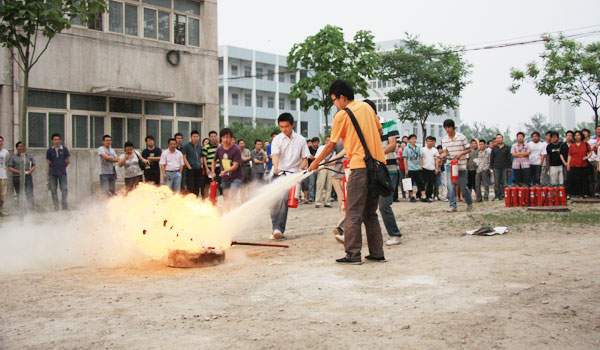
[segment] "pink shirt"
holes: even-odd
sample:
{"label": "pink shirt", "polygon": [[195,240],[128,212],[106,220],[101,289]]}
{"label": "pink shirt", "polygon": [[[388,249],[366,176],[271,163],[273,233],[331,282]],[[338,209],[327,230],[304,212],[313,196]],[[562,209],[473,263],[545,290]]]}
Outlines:
{"label": "pink shirt", "polygon": [[[512,168],[515,169],[526,169],[530,168],[529,157],[514,157],[513,159]],[[513,144],[511,150],[511,154],[525,152],[530,152],[530,150],[527,144],[523,144],[521,147],[518,143],[514,143],[516,144]]]}
{"label": "pink shirt", "polygon": [[180,167],[184,165],[183,155],[178,149],[173,152],[167,149],[166,151],[162,152],[159,163],[159,165],[165,165],[165,171],[180,171]]}

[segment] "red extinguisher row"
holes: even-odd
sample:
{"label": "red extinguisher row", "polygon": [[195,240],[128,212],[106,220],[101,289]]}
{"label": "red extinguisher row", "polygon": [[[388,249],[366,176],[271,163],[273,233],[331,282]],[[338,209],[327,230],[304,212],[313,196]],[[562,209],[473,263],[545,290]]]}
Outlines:
{"label": "red extinguisher row", "polygon": [[524,207],[547,206],[567,206],[566,197],[566,192],[565,187],[539,186],[535,187],[509,187],[505,188],[505,207]]}

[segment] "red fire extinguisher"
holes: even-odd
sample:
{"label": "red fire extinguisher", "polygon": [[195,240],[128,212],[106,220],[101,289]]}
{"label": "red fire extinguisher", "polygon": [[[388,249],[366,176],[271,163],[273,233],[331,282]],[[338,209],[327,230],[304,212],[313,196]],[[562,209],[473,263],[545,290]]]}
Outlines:
{"label": "red fire extinguisher", "polygon": [[511,207],[511,202],[512,204],[511,197],[511,193],[512,193],[510,188],[506,187],[505,190],[505,207]]}
{"label": "red fire extinguisher", "polygon": [[560,206],[561,204],[560,192],[559,187],[556,187],[554,190],[554,205],[556,206]]}
{"label": "red fire extinguisher", "polygon": [[450,165],[451,175],[451,183],[455,184],[459,182],[459,177],[458,179],[459,173],[459,161],[455,159],[453,160],[452,160]]}
{"label": "red fire extinguisher", "polygon": [[541,198],[542,206],[547,206],[547,195],[548,187],[542,187],[541,192]]}
{"label": "red fire extinguisher", "polygon": [[555,205],[554,200],[554,187],[549,187],[548,190],[546,198],[547,204],[547,206],[553,206]]}
{"label": "red fire extinguisher", "polygon": [[543,188],[539,186],[535,188],[536,192],[536,206],[543,206],[544,202],[543,193]]}
{"label": "red fire extinguisher", "polygon": [[529,200],[529,188],[527,187],[523,187],[523,191],[522,200],[521,206],[526,207],[528,206]]}
{"label": "red fire extinguisher", "polygon": [[522,206],[523,194],[523,188],[521,187],[516,187],[517,195],[517,199],[516,206]]}
{"label": "red fire extinguisher", "polygon": [[289,208],[297,208],[298,206],[301,188],[300,187],[300,183],[298,183],[293,186],[290,189],[288,197],[288,201],[287,204]]}
{"label": "red fire extinguisher", "polygon": [[536,199],[536,192],[537,194],[536,188],[532,187],[530,188],[529,189],[529,201],[528,206],[532,207],[536,205],[537,200]]}
{"label": "red fire extinguisher", "polygon": [[210,188],[209,197],[210,202],[214,205],[216,205],[217,201],[218,187],[218,182],[214,181],[213,180],[210,184]]}
{"label": "red fire extinguisher", "polygon": [[346,209],[347,189],[347,182],[351,172],[349,162],[350,164],[350,159],[345,159],[343,163],[344,171],[344,175],[342,180],[343,190],[343,206],[344,210]]}
{"label": "red fire extinguisher", "polygon": [[566,192],[565,187],[560,187],[559,189],[558,187],[559,199],[559,205],[561,206],[565,206],[567,205],[566,200]]}
{"label": "red fire extinguisher", "polygon": [[512,187],[511,190],[511,206],[514,207],[518,206],[519,201],[518,192],[518,188],[516,187]]}

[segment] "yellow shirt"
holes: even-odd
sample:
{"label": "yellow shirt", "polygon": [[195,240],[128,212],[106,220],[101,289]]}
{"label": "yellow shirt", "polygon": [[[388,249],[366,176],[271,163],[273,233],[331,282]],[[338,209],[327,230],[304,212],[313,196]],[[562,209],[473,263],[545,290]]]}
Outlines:
{"label": "yellow shirt", "polygon": [[[342,138],[343,144],[350,162],[350,169],[367,168],[364,161],[365,153],[364,149],[352,122],[348,114],[343,110],[339,110],[334,117],[330,141],[336,144]],[[382,127],[373,109],[366,103],[358,101],[354,101],[346,105],[353,113],[360,127],[372,157],[377,160],[384,163],[386,162],[381,139],[381,135]]]}

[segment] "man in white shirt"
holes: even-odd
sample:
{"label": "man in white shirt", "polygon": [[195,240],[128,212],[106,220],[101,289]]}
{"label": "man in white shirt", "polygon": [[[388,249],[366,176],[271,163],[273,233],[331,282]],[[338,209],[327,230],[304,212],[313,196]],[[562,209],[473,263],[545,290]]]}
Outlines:
{"label": "man in white shirt", "polygon": [[4,138],[0,135],[0,217],[9,215],[4,211],[4,204],[6,200],[8,181],[7,165],[10,155],[8,151],[3,148]]}
{"label": "man in white shirt", "polygon": [[530,151],[529,160],[530,165],[531,181],[532,186],[540,185],[540,179],[542,168],[542,156],[544,153],[547,145],[540,140],[540,134],[536,131],[531,134],[532,141],[528,142],[528,147]]}
{"label": "man in white shirt", "polygon": [[177,148],[177,142],[174,138],[168,139],[168,150],[161,153],[159,164],[161,168],[164,185],[168,186],[175,193],[179,192],[181,188],[182,174],[184,163],[183,155]]}
{"label": "man in white shirt", "polygon": [[[274,138],[271,144],[271,154],[273,166],[272,170],[275,177],[294,173],[307,168],[310,154],[307,144],[304,138],[293,131],[294,121],[293,116],[289,113],[283,113],[277,118],[281,133]],[[287,190],[271,209],[272,230],[271,239],[284,239],[288,211],[287,200],[288,195]]]}
{"label": "man in white shirt", "polygon": [[546,165],[547,161],[548,163],[547,147],[551,142],[551,131],[547,131],[545,135],[546,141],[545,143],[542,143],[543,147],[541,154],[542,159],[541,162],[542,170],[541,168],[540,183],[542,185],[546,185],[546,186],[550,184],[550,179],[548,167]]}
{"label": "man in white shirt", "polygon": [[439,172],[438,164],[437,160],[439,153],[435,146],[436,138],[432,136],[428,136],[426,139],[427,146],[421,150],[423,164],[422,167],[423,175],[426,185],[426,198],[431,200],[433,196],[433,192],[434,184],[436,176]]}

